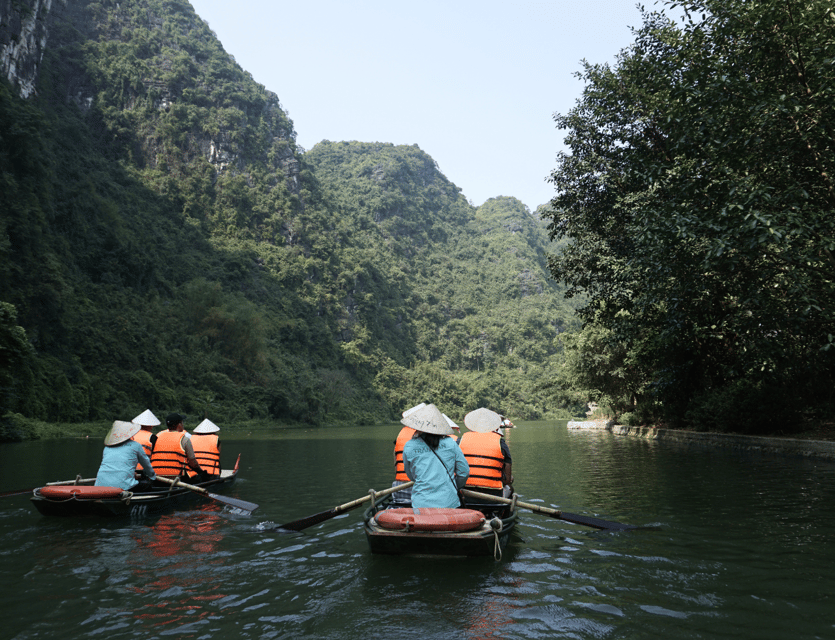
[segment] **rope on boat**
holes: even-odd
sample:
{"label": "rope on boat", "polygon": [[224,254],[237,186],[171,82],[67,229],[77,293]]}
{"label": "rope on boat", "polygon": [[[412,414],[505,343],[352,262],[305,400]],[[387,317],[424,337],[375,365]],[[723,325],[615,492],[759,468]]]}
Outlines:
{"label": "rope on boat", "polygon": [[490,520],[489,523],[494,535],[494,558],[496,561],[500,561],[502,557],[502,553],[499,535],[503,527],[501,519],[495,517]]}

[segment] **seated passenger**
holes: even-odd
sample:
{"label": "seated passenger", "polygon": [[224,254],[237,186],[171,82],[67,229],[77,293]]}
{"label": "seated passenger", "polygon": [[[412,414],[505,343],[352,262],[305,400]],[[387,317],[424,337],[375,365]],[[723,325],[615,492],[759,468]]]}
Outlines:
{"label": "seated passenger", "polygon": [[[207,476],[216,477],[220,476],[220,453],[221,447],[218,435],[219,427],[209,420],[205,418],[193,431],[191,441],[195,457]],[[193,470],[188,473],[192,480],[201,476]]]}
{"label": "seated passenger", "polygon": [[442,414],[443,417],[448,424],[454,431],[449,437],[453,439],[458,443],[460,439],[460,427],[452,420],[445,414]]}
{"label": "seated passenger", "polygon": [[[101,463],[96,477],[95,486],[119,487],[126,491],[136,488],[141,490],[150,488],[150,482],[157,478],[154,469],[141,444],[130,439],[141,430],[138,424],[116,420],[113,424],[104,441],[105,445]],[[136,469],[138,463],[148,479],[141,483],[136,477]]]}
{"label": "seated passenger", "polygon": [[[404,472],[402,454],[405,443],[413,437],[415,433],[414,429],[404,426],[401,429],[394,443],[395,480],[392,483],[392,487],[408,482],[409,479]],[[411,487],[397,492],[392,495],[393,501],[397,503],[411,504]],[[421,403],[402,412],[402,417],[405,418],[412,413],[426,406],[426,403]]]}
{"label": "seated passenger", "polygon": [[431,404],[415,411],[402,419],[401,423],[417,432],[403,446],[403,468],[407,477],[415,482],[412,488],[412,508],[457,508],[461,505],[458,491],[465,485],[469,472],[468,465],[458,445],[453,438],[447,437],[454,432],[436,406]]}
{"label": "seated passenger", "polygon": [[[150,410],[147,410],[134,418],[131,422],[140,425],[141,429],[132,439],[143,445],[146,455],[150,458],[157,436],[153,432],[153,427],[162,424]],[[141,471],[141,466],[137,465],[137,472]]]}
{"label": "seated passenger", "polygon": [[186,417],[173,412],[166,417],[167,430],[157,434],[157,438],[151,457],[151,461],[158,474],[170,478],[187,478],[189,468],[198,473],[204,472],[196,460],[190,439],[183,432],[183,421]]}
{"label": "seated passenger", "polygon": [[493,495],[508,497],[512,494],[512,461],[509,449],[503,437],[502,427],[509,428],[515,426],[497,413],[485,408],[480,408],[467,414],[464,419],[465,425],[470,430],[460,438],[460,446],[470,467],[471,472],[465,488]]}

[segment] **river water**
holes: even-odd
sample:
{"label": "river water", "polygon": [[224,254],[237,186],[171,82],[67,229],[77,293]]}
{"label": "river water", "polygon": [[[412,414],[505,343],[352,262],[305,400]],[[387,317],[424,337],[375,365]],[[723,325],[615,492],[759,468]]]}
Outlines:
{"label": "river water", "polygon": [[[222,438],[225,466],[242,454],[238,483],[223,492],[261,505],[250,517],[233,513],[214,502],[197,502],[194,508],[145,519],[49,518],[38,515],[25,496],[0,498],[0,608],[3,638],[194,638],[199,640],[238,638],[737,638],[835,638],[835,463],[714,449],[567,430],[564,422],[522,423],[507,435],[514,460],[515,487],[522,500],[645,528],[624,532],[603,532],[522,510],[521,522],[502,558],[408,558],[371,555],[362,530],[362,507],[297,534],[273,530],[272,525],[317,513],[389,486],[392,474],[392,443],[399,426],[255,432]],[[100,441],[68,440],[0,445],[0,492],[36,486],[49,481],[95,475],[103,448]]]}

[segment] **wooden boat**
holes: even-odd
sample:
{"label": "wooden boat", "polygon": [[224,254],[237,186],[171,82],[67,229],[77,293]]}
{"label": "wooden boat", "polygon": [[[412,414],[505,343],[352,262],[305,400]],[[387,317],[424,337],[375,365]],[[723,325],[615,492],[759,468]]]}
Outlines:
{"label": "wooden boat", "polygon": [[[493,556],[498,560],[507,544],[517,522],[518,512],[516,506],[491,503],[467,503],[467,509],[453,510],[461,512],[473,511],[483,516],[477,526],[468,530],[451,530],[458,526],[443,524],[450,519],[445,513],[434,518],[433,512],[447,511],[451,510],[411,509],[410,505],[395,502],[390,494],[377,500],[366,511],[364,517],[364,529],[372,553],[404,555],[483,556]],[[421,511],[429,516],[425,526],[414,525],[415,516],[408,517],[404,511],[398,511],[398,519],[407,524],[402,528],[396,529],[388,528],[393,526],[390,521],[383,526],[382,521],[387,511],[407,509],[419,517]],[[432,521],[441,521],[436,529]]]}
{"label": "wooden boat", "polygon": [[[182,486],[155,486],[152,491],[144,492],[122,491],[118,488],[93,486],[95,479],[81,480],[80,476],[74,481],[58,482],[34,489],[31,501],[40,513],[47,516],[81,516],[85,515],[108,516],[124,516],[139,517],[168,510],[180,505],[199,500],[202,494]],[[205,489],[232,485],[238,473],[238,461],[233,469],[222,470],[219,476],[193,485]]]}

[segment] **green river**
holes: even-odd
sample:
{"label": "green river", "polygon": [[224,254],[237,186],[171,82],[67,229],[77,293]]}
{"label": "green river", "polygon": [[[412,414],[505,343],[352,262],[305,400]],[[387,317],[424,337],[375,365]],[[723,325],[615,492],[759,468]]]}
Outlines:
{"label": "green river", "polygon": [[[371,555],[362,530],[362,507],[299,533],[276,532],[273,525],[317,513],[389,486],[393,477],[392,444],[400,426],[284,430],[222,436],[224,466],[241,454],[239,482],[222,492],[261,505],[251,516],[231,512],[218,502],[197,501],[193,508],[144,519],[52,518],[41,516],[24,496],[0,498],[0,603],[4,638],[12,639],[231,638],[444,638],[736,638],[835,638],[835,463],[619,437],[610,434],[568,431],[564,422],[521,423],[507,435],[514,461],[515,487],[523,501],[644,527],[627,533],[598,531],[525,511],[503,558],[416,558]],[[95,476],[102,450],[101,439],[0,444],[0,492],[33,487],[55,480]]]}

